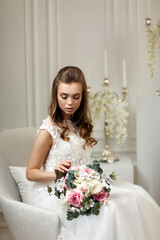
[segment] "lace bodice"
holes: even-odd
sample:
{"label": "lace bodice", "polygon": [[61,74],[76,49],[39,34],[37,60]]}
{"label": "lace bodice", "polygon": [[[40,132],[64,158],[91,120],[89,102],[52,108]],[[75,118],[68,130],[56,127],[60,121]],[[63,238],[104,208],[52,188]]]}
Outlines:
{"label": "lace bodice", "polygon": [[49,132],[53,139],[53,144],[50,150],[44,165],[43,166],[45,171],[53,171],[54,167],[59,161],[66,160],[71,160],[72,166],[81,165],[86,164],[90,162],[90,152],[91,150],[87,145],[85,151],[83,148],[84,141],[76,132],[75,134],[75,130],[72,125],[71,121],[68,120],[67,122],[70,128],[70,133],[69,138],[71,138],[67,142],[61,139],[59,134],[57,130],[58,130],[58,127],[53,125],[50,119],[50,117],[47,117],[43,122],[38,131],[38,132],[43,129]]}

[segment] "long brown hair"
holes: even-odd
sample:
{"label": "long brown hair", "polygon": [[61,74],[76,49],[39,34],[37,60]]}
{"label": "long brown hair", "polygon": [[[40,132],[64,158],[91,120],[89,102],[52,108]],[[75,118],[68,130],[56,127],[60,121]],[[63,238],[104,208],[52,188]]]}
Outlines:
{"label": "long brown hair", "polygon": [[84,149],[86,145],[87,145],[91,147],[95,145],[97,142],[91,135],[93,131],[93,126],[91,122],[91,117],[88,106],[88,98],[87,87],[84,75],[82,71],[77,67],[72,66],[68,66],[63,68],[58,72],[58,73],[53,82],[51,96],[51,102],[49,108],[49,114],[52,121],[54,125],[57,125],[60,129],[59,131],[61,139],[62,139],[68,142],[69,138],[70,129],[67,123],[64,119],[61,110],[58,105],[57,95],[57,91],[59,83],[61,82],[65,83],[69,83],[74,82],[81,83],[82,89],[82,98],[80,106],[73,115],[71,121],[72,119],[72,123],[79,135],[85,140]]}

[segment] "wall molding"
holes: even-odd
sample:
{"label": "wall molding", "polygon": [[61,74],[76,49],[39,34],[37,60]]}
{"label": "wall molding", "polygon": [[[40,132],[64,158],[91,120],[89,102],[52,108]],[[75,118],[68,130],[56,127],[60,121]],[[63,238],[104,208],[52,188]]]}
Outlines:
{"label": "wall molding", "polygon": [[39,126],[42,120],[47,114],[48,107],[50,98],[51,88],[54,76],[56,75],[58,68],[58,42],[57,34],[58,30],[57,23],[57,1],[47,0],[48,1],[28,0],[24,0],[25,2],[24,6],[25,16],[24,15],[25,21],[25,71],[26,93],[26,98],[27,126]]}
{"label": "wall molding", "polygon": [[24,29],[25,29],[24,33],[25,37],[25,73],[26,91],[26,105],[27,105],[26,109],[27,121],[27,125],[28,127],[35,126],[35,118],[34,114],[35,110],[34,93],[33,82],[33,72],[32,65],[33,67],[32,60],[32,51],[33,47],[32,40],[32,7],[31,0],[25,0],[24,9],[25,7],[25,12],[24,16],[25,20],[25,24]]}

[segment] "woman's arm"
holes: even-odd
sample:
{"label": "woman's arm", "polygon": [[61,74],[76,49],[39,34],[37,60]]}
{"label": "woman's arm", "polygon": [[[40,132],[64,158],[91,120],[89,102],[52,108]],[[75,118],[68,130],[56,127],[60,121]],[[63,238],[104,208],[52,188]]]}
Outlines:
{"label": "woman's arm", "polygon": [[[46,172],[40,169],[44,162],[47,155],[48,155],[49,151],[53,144],[53,140],[50,134],[45,130],[41,130],[38,135],[35,142],[30,158],[28,164],[26,174],[26,178],[31,181],[42,182],[53,181],[56,179],[56,175],[55,171],[51,172]],[[55,170],[62,172],[68,171],[68,169],[70,166],[70,161],[61,161],[55,166]]]}

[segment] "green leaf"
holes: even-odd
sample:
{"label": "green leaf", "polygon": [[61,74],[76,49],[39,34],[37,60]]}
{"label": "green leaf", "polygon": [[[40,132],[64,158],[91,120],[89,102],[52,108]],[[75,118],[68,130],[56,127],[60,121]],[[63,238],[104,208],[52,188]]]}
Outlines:
{"label": "green leaf", "polygon": [[67,220],[71,221],[72,219],[73,221],[73,216],[67,216]]}
{"label": "green leaf", "polygon": [[54,194],[56,194],[54,195],[58,197],[59,194],[57,190]]}
{"label": "green leaf", "polygon": [[60,179],[66,175],[66,173],[59,172],[58,170],[55,170],[56,175],[55,184],[59,178]]}
{"label": "green leaf", "polygon": [[66,185],[70,183],[71,181],[71,180],[67,178],[65,181],[65,183]]}
{"label": "green leaf", "polygon": [[93,161],[93,165],[98,166],[99,168],[100,164],[97,160],[93,160],[92,163]]}
{"label": "green leaf", "polygon": [[99,202],[96,202],[93,208],[94,209],[96,210],[100,208],[101,206]]}
{"label": "green leaf", "polygon": [[111,188],[105,188],[105,192],[109,193],[111,190]]}
{"label": "green leaf", "polygon": [[78,212],[74,212],[73,214],[73,218],[78,218],[79,214]]}
{"label": "green leaf", "polygon": [[96,211],[95,209],[95,215],[99,215],[100,212],[98,208]]}
{"label": "green leaf", "polygon": [[74,170],[70,170],[69,169],[68,174],[73,174],[74,176]]}
{"label": "green leaf", "polygon": [[84,209],[85,206],[85,204],[84,200],[81,204],[81,205]]}
{"label": "green leaf", "polygon": [[76,185],[72,182],[70,182],[70,187],[72,188],[76,188]]}
{"label": "green leaf", "polygon": [[91,212],[93,213],[91,214],[95,214],[95,209],[93,208]]}
{"label": "green leaf", "polygon": [[94,170],[98,172],[98,168],[95,164],[92,168]]}
{"label": "green leaf", "polygon": [[86,167],[93,169],[93,166],[89,164],[90,165],[86,165]]}
{"label": "green leaf", "polygon": [[91,198],[92,197],[86,197],[83,201],[82,203],[84,203],[88,202]]}
{"label": "green leaf", "polygon": [[71,182],[72,181],[75,179],[76,179],[74,175],[70,174],[69,173],[68,178]]}
{"label": "green leaf", "polygon": [[98,172],[101,174],[103,174],[103,170],[99,167]]}
{"label": "green leaf", "polygon": [[111,175],[110,173],[110,178],[115,181],[116,179],[117,181],[117,176],[115,171],[113,171]]}
{"label": "green leaf", "polygon": [[86,211],[86,215],[88,216],[91,215],[91,209],[90,209]]}
{"label": "green leaf", "polygon": [[70,189],[71,187],[71,186],[70,182],[66,184],[67,188]]}
{"label": "green leaf", "polygon": [[100,213],[99,209],[92,209],[92,214],[97,215]]}
{"label": "green leaf", "polygon": [[72,220],[73,218],[73,213],[69,211],[67,213],[67,218],[68,220]]}
{"label": "green leaf", "polygon": [[47,186],[49,194],[50,193],[52,192],[52,187],[48,186]]}
{"label": "green leaf", "polygon": [[85,215],[85,212],[81,211],[80,213],[81,215]]}

